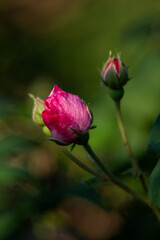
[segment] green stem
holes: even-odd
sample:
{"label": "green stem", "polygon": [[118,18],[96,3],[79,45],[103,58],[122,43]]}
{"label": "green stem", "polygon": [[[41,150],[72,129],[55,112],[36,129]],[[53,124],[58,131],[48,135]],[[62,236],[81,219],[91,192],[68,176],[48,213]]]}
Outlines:
{"label": "green stem", "polygon": [[83,146],[97,164],[103,171],[105,174],[105,176],[100,173],[97,172],[83,163],[79,160],[66,149],[65,148],[61,148],[62,152],[77,165],[89,173],[99,178],[103,181],[109,181],[118,186],[123,190],[131,195],[137,199],[142,201],[142,202],[146,204],[150,207],[157,218],[157,219],[160,223],[160,215],[159,211],[155,207],[150,204],[152,203],[148,203],[146,199],[145,199],[134,191],[124,184],[109,171],[109,170],[104,164],[97,156],[93,151],[89,144],[88,143]]}
{"label": "green stem", "polygon": [[66,149],[65,148],[61,148],[62,152],[71,160],[77,165],[84,170],[89,173],[99,178],[104,181],[108,180],[106,176],[102,175],[102,174],[97,172],[93,169],[83,163],[79,160],[72,154]]}
{"label": "green stem", "polygon": [[144,178],[143,173],[140,168],[136,160],[131,147],[129,141],[129,140],[126,133],[124,122],[122,116],[120,104],[120,100],[119,102],[115,102],[116,109],[117,113],[117,119],[120,131],[126,150],[127,151],[133,167],[135,170],[137,174],[138,172],[138,176],[141,182],[143,188],[146,194],[148,192],[146,184]]}
{"label": "green stem", "polygon": [[140,200],[146,204],[148,205],[147,201],[141,196],[136,192],[123,183],[110,172],[110,171],[105,165],[97,156],[92,149],[88,143],[87,143],[83,145],[85,149],[92,158],[96,163],[103,171],[106,175],[109,180],[114,184],[118,186],[126,192],[133,196],[134,197]]}

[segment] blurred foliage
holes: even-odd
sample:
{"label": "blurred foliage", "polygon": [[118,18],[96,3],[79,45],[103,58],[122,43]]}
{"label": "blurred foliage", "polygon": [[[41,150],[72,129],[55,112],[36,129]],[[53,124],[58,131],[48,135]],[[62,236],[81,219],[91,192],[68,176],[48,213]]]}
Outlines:
{"label": "blurred foliage", "polygon": [[160,180],[160,162],[159,160],[153,171],[150,177],[149,182],[149,198],[150,200],[154,205],[155,206],[159,208],[160,206],[160,192],[159,188]]}
{"label": "blurred foliage", "polygon": [[[130,167],[127,155],[123,147],[118,129],[113,105],[107,94],[107,89],[101,86],[99,75],[102,66],[108,56],[109,49],[121,51],[123,60],[129,68],[129,73],[132,78],[125,87],[125,94],[122,104],[122,108],[129,138],[142,168],[149,174],[157,162],[157,158],[152,158],[145,153],[151,127],[156,116],[159,111],[160,77],[159,65],[160,61],[160,4],[159,0],[148,1],[142,0],[129,1],[125,0],[118,1],[92,0],[51,0],[39,1],[23,0],[19,1],[4,0],[0,2],[0,74],[1,78],[0,99],[0,220],[0,240],[69,240],[93,239],[101,240],[112,239],[149,240],[160,240],[159,226],[149,209],[133,199],[117,188],[107,183],[102,185],[97,181],[87,180],[90,176],[77,167],[61,154],[58,147],[53,143],[39,140],[45,137],[40,128],[36,127],[31,120],[32,101],[28,97],[28,91],[44,99],[56,83],[66,91],[76,94],[89,103],[94,115],[94,124],[98,126],[90,134],[90,142],[94,149],[113,171],[128,184],[141,192],[139,182],[128,175],[120,175]],[[74,150],[74,154],[80,159],[93,166],[81,147],[77,146]],[[151,177],[155,179],[154,170]],[[151,179],[150,184],[155,183]]]}
{"label": "blurred foliage", "polygon": [[[153,170],[149,179],[149,199],[154,205],[155,206],[159,208],[160,206],[160,193],[159,189],[160,179],[160,161],[158,161],[158,162]],[[159,149],[160,141],[160,114],[159,114],[155,121],[151,130],[151,132],[147,149],[148,152],[152,155],[158,160],[160,155],[160,147]]]}
{"label": "blurred foliage", "polygon": [[147,151],[152,154],[156,156],[158,159],[160,155],[160,138],[159,140],[160,132],[160,114],[159,114],[155,121],[151,130],[151,132],[148,145],[147,147]]}

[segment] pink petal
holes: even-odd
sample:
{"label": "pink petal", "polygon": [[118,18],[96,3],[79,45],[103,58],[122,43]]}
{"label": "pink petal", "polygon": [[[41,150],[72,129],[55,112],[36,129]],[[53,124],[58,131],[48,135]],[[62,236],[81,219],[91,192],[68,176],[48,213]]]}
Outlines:
{"label": "pink petal", "polygon": [[82,133],[84,133],[89,129],[92,122],[92,117],[89,111],[87,106],[85,104],[78,96],[68,93],[65,92],[56,85],[55,85],[53,89],[50,94],[45,100],[44,107],[45,105],[45,111],[43,111],[42,116],[44,122],[51,132],[54,138],[65,143],[70,143],[75,142],[77,138],[77,134],[72,130],[71,131],[70,127]]}
{"label": "pink petal", "polygon": [[119,61],[115,58],[114,57],[113,64],[113,65],[118,75],[120,75],[120,66]]}

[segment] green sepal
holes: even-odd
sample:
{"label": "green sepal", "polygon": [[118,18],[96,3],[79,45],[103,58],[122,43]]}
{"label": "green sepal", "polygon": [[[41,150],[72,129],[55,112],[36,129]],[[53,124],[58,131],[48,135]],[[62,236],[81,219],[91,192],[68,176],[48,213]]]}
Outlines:
{"label": "green sepal", "polygon": [[116,73],[112,62],[111,64],[104,80],[105,85],[112,89],[118,89],[120,88],[119,83],[119,77]]}
{"label": "green sepal", "polygon": [[57,140],[53,138],[47,138],[45,139],[41,139],[41,141],[49,140],[50,141],[55,142],[57,145],[66,146],[70,144],[66,143],[65,143]]}
{"label": "green sepal", "polygon": [[75,132],[78,136],[82,136],[82,133],[73,128],[70,127],[71,130]]}
{"label": "green sepal", "polygon": [[43,129],[44,134],[50,137],[53,135],[51,133],[47,126],[45,126],[41,129]]}
{"label": "green sepal", "polygon": [[81,145],[86,145],[84,144],[88,143],[89,137],[89,132],[86,133],[82,135],[77,138],[76,144]]}
{"label": "green sepal", "polygon": [[127,67],[123,64],[121,60],[119,55],[117,53],[117,58],[119,62],[120,68],[120,75],[119,80],[120,86],[124,86],[129,80]]}
{"label": "green sepal", "polygon": [[70,129],[76,133],[77,134],[77,138],[75,142],[75,144],[82,145],[84,145],[88,142],[89,138],[89,132],[83,133],[80,132],[75,129],[74,129],[70,127]]}
{"label": "green sepal", "polygon": [[97,126],[96,125],[92,125],[90,128],[90,130],[97,128]]}
{"label": "green sepal", "polygon": [[72,145],[70,151],[72,152],[74,149],[76,145],[75,143],[73,144]]}

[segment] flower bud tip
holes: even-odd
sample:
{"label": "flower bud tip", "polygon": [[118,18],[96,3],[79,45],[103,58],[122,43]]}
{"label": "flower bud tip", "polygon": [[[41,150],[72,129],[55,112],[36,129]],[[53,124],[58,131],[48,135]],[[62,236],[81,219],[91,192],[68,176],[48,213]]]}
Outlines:
{"label": "flower bud tip", "polygon": [[42,118],[42,113],[44,110],[44,104],[43,100],[42,100],[39,98],[38,97],[34,97],[34,95],[30,93],[28,93],[28,96],[32,98],[34,103],[32,113],[32,118],[33,122],[42,127],[45,126],[45,125]]}
{"label": "flower bud tip", "polygon": [[105,63],[101,72],[101,78],[104,84],[110,88],[113,89],[118,90],[116,89],[121,89],[127,82],[129,80],[127,67],[124,64],[121,60],[120,56],[120,52],[119,55],[117,52],[117,57],[113,56],[111,50],[109,52],[109,58],[106,63]]}

